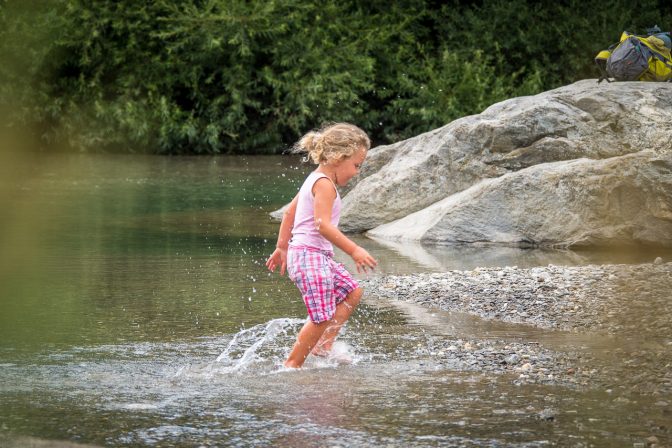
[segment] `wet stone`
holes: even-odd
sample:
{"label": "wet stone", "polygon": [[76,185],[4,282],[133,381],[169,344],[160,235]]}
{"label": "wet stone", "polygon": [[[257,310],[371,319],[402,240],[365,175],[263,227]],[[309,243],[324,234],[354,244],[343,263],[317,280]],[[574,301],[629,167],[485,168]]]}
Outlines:
{"label": "wet stone", "polygon": [[506,357],[505,359],[505,363],[508,364],[516,364],[519,362],[520,358],[518,355],[514,354],[511,355]]}
{"label": "wet stone", "polygon": [[646,441],[649,446],[660,443],[659,442],[659,439],[655,436],[649,436]]}
{"label": "wet stone", "polygon": [[549,421],[553,421],[556,419],[556,415],[557,413],[554,409],[550,408],[546,408],[539,412],[538,417],[543,420]]}

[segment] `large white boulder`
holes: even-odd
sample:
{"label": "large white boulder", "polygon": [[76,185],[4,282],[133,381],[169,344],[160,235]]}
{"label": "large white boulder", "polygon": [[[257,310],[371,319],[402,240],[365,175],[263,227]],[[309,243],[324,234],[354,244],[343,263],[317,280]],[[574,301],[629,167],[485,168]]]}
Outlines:
{"label": "large white boulder", "polygon": [[[395,144],[373,148],[366,161],[364,170],[344,197],[341,226],[344,231],[361,232],[403,217],[468,188],[485,179],[491,179],[539,164],[582,158],[604,159],[645,150],[660,153],[669,152],[672,140],[672,83],[626,82],[597,84],[596,80],[584,80],[533,96],[515,98],[493,105],[480,114],[458,119],[443,127]],[[590,188],[597,194],[599,185]]]}
{"label": "large white boulder", "polygon": [[497,243],[511,245],[565,247],[590,246],[655,245],[672,247],[672,154],[649,151],[601,160],[583,159],[535,165],[494,179],[486,179],[461,192],[449,196],[422,210],[390,223],[379,226],[367,233],[372,236],[386,239],[449,243]]}

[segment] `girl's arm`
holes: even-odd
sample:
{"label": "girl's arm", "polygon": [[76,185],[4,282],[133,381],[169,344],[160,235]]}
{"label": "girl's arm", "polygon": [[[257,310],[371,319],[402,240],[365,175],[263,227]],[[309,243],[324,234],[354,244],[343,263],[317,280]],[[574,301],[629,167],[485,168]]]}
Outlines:
{"label": "girl's arm", "polygon": [[298,194],[291,202],[283,214],[275,250],[267,260],[266,265],[271,272],[273,272],[279,264],[280,268],[280,275],[284,275],[287,263],[287,253],[289,241],[291,237],[291,231],[294,225],[296,211],[298,200]]}
{"label": "girl's arm", "polygon": [[291,232],[293,228],[294,224],[296,211],[298,202],[298,193],[284,212],[279,231],[278,239],[276,244],[276,248],[280,248],[286,250],[288,249],[289,240],[291,239]]}
{"label": "girl's arm", "polygon": [[372,269],[377,265],[377,261],[364,249],[345,236],[338,228],[331,223],[331,215],[334,201],[336,198],[336,192],[332,182],[325,178],[321,178],[316,181],[313,187],[314,201],[314,217],[316,227],[320,234],[354,259],[358,273],[361,269],[366,272],[367,267]]}

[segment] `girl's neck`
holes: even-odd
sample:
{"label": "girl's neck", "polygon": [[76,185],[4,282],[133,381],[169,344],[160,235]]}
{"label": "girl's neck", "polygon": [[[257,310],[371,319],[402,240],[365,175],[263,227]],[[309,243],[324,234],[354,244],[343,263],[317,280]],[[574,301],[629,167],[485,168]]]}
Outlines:
{"label": "girl's neck", "polygon": [[314,171],[325,174],[335,185],[336,179],[336,174],[335,169],[334,169],[323,164],[320,164],[316,170]]}

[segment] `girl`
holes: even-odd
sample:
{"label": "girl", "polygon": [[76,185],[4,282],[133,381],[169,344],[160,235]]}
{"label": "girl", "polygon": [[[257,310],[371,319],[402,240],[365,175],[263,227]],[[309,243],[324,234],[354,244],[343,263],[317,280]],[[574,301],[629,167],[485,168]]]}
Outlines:
{"label": "girl", "polygon": [[351,124],[337,123],[306,134],[295,147],[295,152],[306,152],[318,168],[309,175],[283,215],[276,248],[265,264],[272,273],[279,265],[281,275],[287,270],[290,278],[300,290],[310,318],[300,331],[295,344],[284,366],[294,368],[301,367],[310,353],[319,356],[328,356],[339,330],[348,319],[360,301],[363,291],[342,264],[333,262],[333,244],[351,256],[359,272],[376,266],[377,262],[367,251],[354,243],[337,228],[341,209],[341,201],[336,186],[344,186],[358,171],[365,158],[370,145],[369,137],[359,128]]}

